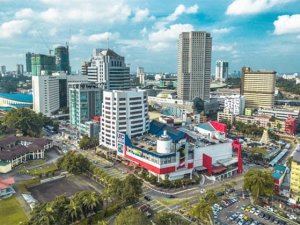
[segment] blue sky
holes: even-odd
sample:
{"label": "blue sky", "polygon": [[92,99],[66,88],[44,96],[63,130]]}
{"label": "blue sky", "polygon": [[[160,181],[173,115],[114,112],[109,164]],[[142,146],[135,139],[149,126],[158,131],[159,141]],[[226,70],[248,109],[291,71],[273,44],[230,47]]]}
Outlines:
{"label": "blue sky", "polygon": [[146,71],[161,72],[177,72],[177,44],[178,34],[184,31],[199,30],[211,32],[213,39],[213,49],[212,72],[214,74],[214,64],[218,58],[229,62],[231,72],[238,70],[244,65],[257,69],[271,69],[281,72],[300,72],[300,0],[186,0],[182,1],[176,0],[47,0],[0,0],[1,9],[0,14],[0,65],[7,65],[8,70],[14,70],[17,63],[25,63],[25,53],[28,51],[36,53],[47,53],[49,48],[64,44],[67,40],[70,45],[70,51],[71,65],[73,69],[78,69],[81,61],[89,58],[93,48],[106,48],[109,37],[109,47],[125,57],[127,63],[131,65],[131,71],[135,72],[137,66],[143,66]]}

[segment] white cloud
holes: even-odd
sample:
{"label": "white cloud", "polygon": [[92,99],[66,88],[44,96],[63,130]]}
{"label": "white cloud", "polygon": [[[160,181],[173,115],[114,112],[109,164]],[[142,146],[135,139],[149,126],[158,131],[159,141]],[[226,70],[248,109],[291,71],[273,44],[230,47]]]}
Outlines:
{"label": "white cloud", "polygon": [[125,22],[131,14],[131,9],[129,5],[123,0],[112,0],[108,1],[104,0],[63,0],[65,1],[57,0],[39,0],[43,3],[50,6],[47,10],[40,13],[42,19],[48,22],[60,24],[61,23],[74,23],[78,22],[83,23],[87,23],[92,22],[102,24],[111,24],[119,22]]}
{"label": "white cloud", "polygon": [[147,28],[145,26],[140,32],[140,34],[144,37],[148,32]]}
{"label": "white cloud", "polygon": [[298,35],[297,38],[300,39],[300,35]]}
{"label": "white cloud", "polygon": [[295,0],[234,0],[228,7],[226,13],[228,15],[236,15],[255,14],[260,13],[268,10],[272,8],[273,7],[284,4],[294,1]]}
{"label": "white cloud", "polygon": [[18,11],[15,13],[15,17],[19,19],[28,18],[32,17],[34,13],[32,9],[30,8],[25,8],[23,9],[22,9]]}
{"label": "white cloud", "polygon": [[150,16],[149,9],[147,8],[143,9],[137,9],[133,18],[132,19],[133,22],[138,23],[148,19],[152,20],[155,18],[152,16]]}
{"label": "white cloud", "polygon": [[219,34],[223,34],[231,32],[233,29],[232,27],[226,27],[224,28],[214,29],[213,28],[212,33]]}
{"label": "white cloud", "polygon": [[213,51],[222,52],[229,52],[233,51],[233,46],[229,45],[213,45],[212,49]]}
{"label": "white cloud", "polygon": [[84,35],[82,32],[76,35],[72,35],[70,39],[70,43],[74,44],[87,43],[94,43],[106,41],[109,39],[110,40],[114,40],[118,38],[119,38],[119,34],[117,33],[106,32],[102,33],[89,35]]}
{"label": "white cloud", "polygon": [[26,31],[29,27],[30,25],[29,21],[25,20],[10,20],[12,21],[5,22],[0,25],[0,38],[8,38],[15,37],[13,36],[19,35]]}
{"label": "white cloud", "polygon": [[197,4],[193,5],[194,6],[187,7],[181,4],[179,5],[178,5],[173,13],[168,16],[163,18],[154,25],[155,28],[159,29],[163,28],[163,27],[171,22],[176,21],[180,15],[181,16],[183,14],[194,14],[198,12],[199,8]]}
{"label": "white cloud", "polygon": [[194,30],[193,25],[189,24],[173,24],[175,25],[171,25],[168,29],[164,28],[159,30],[155,32],[150,33],[149,36],[149,40],[153,42],[169,42],[167,41],[178,39],[180,33],[183,32],[188,32]]}
{"label": "white cloud", "polygon": [[285,34],[290,34],[295,33],[300,34],[300,14],[295,14],[293,15],[286,15],[278,16],[277,20],[273,22],[275,27],[274,33],[278,35]]}

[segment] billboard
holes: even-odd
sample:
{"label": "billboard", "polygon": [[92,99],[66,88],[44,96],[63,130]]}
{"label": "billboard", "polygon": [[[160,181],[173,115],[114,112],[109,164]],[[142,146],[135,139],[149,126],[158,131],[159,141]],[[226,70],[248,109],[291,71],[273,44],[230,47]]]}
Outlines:
{"label": "billboard", "polygon": [[125,134],[121,133],[118,132],[117,135],[117,143],[124,144],[125,144]]}

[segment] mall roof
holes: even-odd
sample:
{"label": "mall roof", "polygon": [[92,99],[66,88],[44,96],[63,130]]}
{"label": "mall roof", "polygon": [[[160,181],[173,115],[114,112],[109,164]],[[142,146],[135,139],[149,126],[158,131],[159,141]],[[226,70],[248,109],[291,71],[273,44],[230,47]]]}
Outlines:
{"label": "mall roof", "polygon": [[25,94],[15,93],[11,94],[5,93],[0,93],[0,98],[4,98],[16,101],[22,102],[26,102],[31,103],[33,102],[33,98],[31,94]]}
{"label": "mall roof", "polygon": [[209,123],[201,123],[200,125],[199,123],[199,128],[210,131],[215,131],[214,127]]}
{"label": "mall roof", "polygon": [[154,120],[150,123],[150,126],[149,133],[154,134],[152,135],[160,136],[162,135],[164,130],[166,130],[168,135],[170,136],[173,141],[178,141],[182,139],[186,136],[186,133],[182,132],[175,128],[159,122]]}
{"label": "mall roof", "polygon": [[286,170],[286,166],[285,166],[278,164],[277,164],[274,169],[273,174],[272,172],[272,177],[276,179],[280,179],[282,177]]}
{"label": "mall roof", "polygon": [[0,190],[7,189],[5,188],[10,188],[12,184],[16,183],[15,182],[15,179],[12,177],[8,178],[4,178],[0,179]]}

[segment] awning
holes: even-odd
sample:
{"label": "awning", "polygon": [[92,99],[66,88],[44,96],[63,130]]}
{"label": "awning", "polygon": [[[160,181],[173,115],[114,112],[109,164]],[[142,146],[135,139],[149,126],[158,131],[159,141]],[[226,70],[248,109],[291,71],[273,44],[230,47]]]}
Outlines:
{"label": "awning", "polygon": [[207,168],[203,166],[200,166],[193,168],[197,171],[203,171],[207,169]]}
{"label": "awning", "polygon": [[212,172],[213,174],[220,173],[227,170],[227,167],[223,166],[218,166],[220,167],[214,167],[212,168]]}
{"label": "awning", "polygon": [[228,166],[234,164],[238,162],[238,158],[237,157],[233,157],[233,158],[218,160],[217,162],[220,164],[224,166]]}

